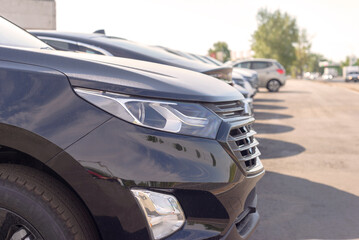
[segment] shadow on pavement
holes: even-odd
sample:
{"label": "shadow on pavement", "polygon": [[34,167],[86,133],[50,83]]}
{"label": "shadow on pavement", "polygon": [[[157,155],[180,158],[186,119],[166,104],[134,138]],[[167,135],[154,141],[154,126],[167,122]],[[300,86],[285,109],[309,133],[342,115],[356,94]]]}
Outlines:
{"label": "shadow on pavement", "polygon": [[262,180],[257,184],[258,202],[258,209],[261,216],[261,220],[257,229],[250,239],[253,240],[263,240],[314,239],[359,239],[359,197],[326,185],[313,182],[304,179],[267,171]]}
{"label": "shadow on pavement", "polygon": [[253,127],[256,132],[260,134],[273,134],[289,132],[294,130],[294,128],[290,126],[273,124],[256,123],[255,122]]}
{"label": "shadow on pavement", "polygon": [[305,151],[304,147],[298,144],[288,142],[284,141],[271,139],[263,138],[255,138],[257,139],[259,143],[258,147],[261,153],[260,159],[265,160],[263,159],[279,158],[293,156],[301,153]]}
{"label": "shadow on pavement", "polygon": [[253,104],[254,109],[258,109],[271,110],[275,110],[288,109],[288,107],[281,106],[271,105],[257,104]]}
{"label": "shadow on pavement", "polygon": [[264,99],[256,98],[255,97],[254,102],[283,102],[286,100],[276,99]]}
{"label": "shadow on pavement", "polygon": [[255,111],[254,114],[255,119],[257,120],[261,120],[278,119],[282,119],[293,118],[293,116],[291,115],[275,113],[265,112],[259,112]]}

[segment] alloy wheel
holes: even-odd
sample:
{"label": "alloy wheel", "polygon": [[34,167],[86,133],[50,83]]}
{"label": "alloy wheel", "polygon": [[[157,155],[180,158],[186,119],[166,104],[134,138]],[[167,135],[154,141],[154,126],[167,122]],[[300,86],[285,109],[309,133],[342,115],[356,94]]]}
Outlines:
{"label": "alloy wheel", "polygon": [[278,80],[270,80],[267,85],[268,90],[271,92],[277,92],[279,89],[281,85],[280,84]]}
{"label": "alloy wheel", "polygon": [[2,208],[0,208],[0,239],[9,240],[43,240],[43,239],[36,229],[28,222],[24,219],[15,213],[9,210]]}

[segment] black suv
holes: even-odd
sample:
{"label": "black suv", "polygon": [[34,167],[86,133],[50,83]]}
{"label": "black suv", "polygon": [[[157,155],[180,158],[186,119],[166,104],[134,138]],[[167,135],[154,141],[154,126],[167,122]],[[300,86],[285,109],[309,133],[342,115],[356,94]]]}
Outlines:
{"label": "black suv", "polygon": [[57,51],[0,17],[0,239],[52,240],[199,239],[246,239],[254,230],[259,218],[256,208],[256,198],[255,185],[264,173],[251,126],[254,120],[248,113],[248,107],[243,101],[243,96],[227,84],[209,76],[181,69],[140,61],[102,56]]}

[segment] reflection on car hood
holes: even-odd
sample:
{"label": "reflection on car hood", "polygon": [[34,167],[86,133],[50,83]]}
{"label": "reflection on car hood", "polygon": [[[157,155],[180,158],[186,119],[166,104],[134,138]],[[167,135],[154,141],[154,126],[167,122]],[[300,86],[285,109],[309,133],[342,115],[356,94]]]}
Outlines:
{"label": "reflection on car hood", "polygon": [[178,68],[146,62],[120,58],[78,53],[56,51],[52,50],[34,50],[5,47],[0,47],[0,60],[5,60],[40,66],[55,69],[67,75],[72,85],[80,87],[95,89],[146,97],[187,101],[208,102],[217,102],[238,100],[244,97],[235,89],[222,81],[212,77],[202,74]]}
{"label": "reflection on car hood", "polygon": [[256,74],[256,71],[248,69],[242,68],[235,68],[237,67],[233,68],[233,72],[236,72],[245,76],[246,77],[251,77]]}
{"label": "reflection on car hood", "polygon": [[[61,39],[88,44],[91,46],[96,46],[106,50],[114,56],[146,61],[156,63],[177,67],[204,73],[217,68],[210,64],[208,64],[194,60],[190,60],[180,56],[170,53],[163,49],[143,44],[120,38],[107,36],[101,34],[77,33],[63,32],[48,30],[43,30],[41,31],[31,31],[29,32],[38,37],[43,37]],[[226,66],[222,66],[223,69]]]}

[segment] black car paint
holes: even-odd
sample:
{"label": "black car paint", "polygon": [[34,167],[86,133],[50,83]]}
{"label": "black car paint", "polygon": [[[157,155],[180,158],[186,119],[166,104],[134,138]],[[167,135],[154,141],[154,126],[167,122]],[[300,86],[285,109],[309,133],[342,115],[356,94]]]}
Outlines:
{"label": "black car paint", "polygon": [[[247,197],[253,190],[262,173],[249,177],[237,167],[236,160],[229,155],[224,143],[229,127],[223,123],[216,140],[205,139],[151,130],[122,121],[86,102],[75,94],[72,87],[79,86],[150,97],[154,97],[197,102],[217,102],[241,99],[241,95],[230,87],[210,77],[173,68],[157,67],[151,64],[121,59],[98,58],[75,54],[41,50],[34,50],[0,47],[0,145],[20,151],[40,161],[55,172],[78,194],[93,216],[103,239],[149,239],[149,234],[144,217],[129,189],[134,187],[147,188],[174,194],[181,203],[186,215],[186,224],[183,229],[171,235],[168,239],[189,239],[218,238],[226,234],[233,234],[233,220],[243,211]],[[157,85],[155,90],[140,81],[157,81],[161,75],[164,80],[175,79],[171,84]],[[180,81],[187,82],[181,90],[176,88]],[[208,89],[198,87],[205,81]],[[197,81],[191,81],[190,77],[197,77]],[[253,196],[249,205],[256,200]],[[216,88],[216,93],[208,91]]]}
{"label": "black car paint", "polygon": [[4,55],[6,55],[9,61],[18,61],[19,58],[21,62],[41,66],[46,62],[46,67],[65,73],[72,85],[95,89],[99,89],[138,96],[179,100],[188,101],[211,102],[216,102],[229,101],[244,98],[237,91],[223,82],[208,76],[190,71],[180,69],[146,62],[122,58],[102,56],[91,54],[81,54],[49,50],[32,50],[9,48],[0,48]]}
{"label": "black car paint", "polygon": [[[124,39],[111,37],[101,34],[72,33],[53,31],[36,31],[34,30],[29,32],[37,37],[48,37],[52,38],[72,41],[91,45],[105,50],[114,56],[138,60],[173,66],[207,74],[207,72],[221,72],[233,68],[226,66],[215,66],[195,61],[190,60],[171,54],[164,50],[149,46],[141,45],[137,43]],[[147,48],[154,54],[136,49],[136,46]],[[110,42],[114,40],[119,43]]]}

